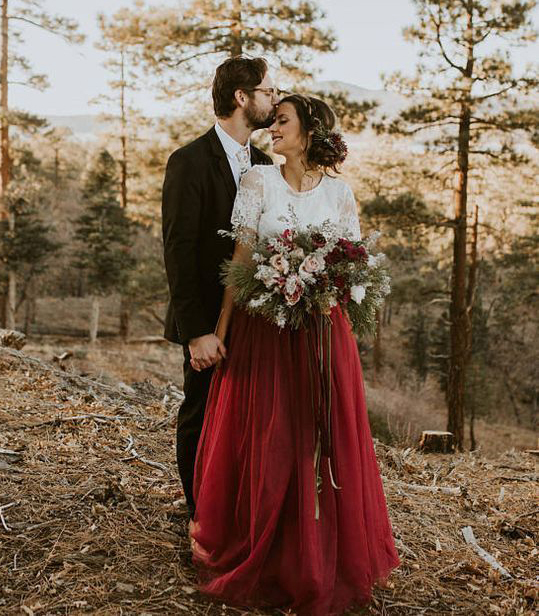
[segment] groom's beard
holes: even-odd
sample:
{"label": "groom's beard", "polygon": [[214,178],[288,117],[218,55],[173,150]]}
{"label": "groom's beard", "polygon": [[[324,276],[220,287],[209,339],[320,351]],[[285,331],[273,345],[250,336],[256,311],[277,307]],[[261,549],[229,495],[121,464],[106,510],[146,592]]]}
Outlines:
{"label": "groom's beard", "polygon": [[273,109],[269,112],[264,112],[257,108],[251,100],[250,102],[245,108],[244,113],[249,127],[253,130],[267,128],[272,125],[275,120],[275,109]]}

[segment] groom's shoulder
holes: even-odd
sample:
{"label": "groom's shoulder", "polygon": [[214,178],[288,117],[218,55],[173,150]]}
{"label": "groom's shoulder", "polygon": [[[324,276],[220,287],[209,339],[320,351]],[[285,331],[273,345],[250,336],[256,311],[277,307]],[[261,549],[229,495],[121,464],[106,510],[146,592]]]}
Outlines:
{"label": "groom's shoulder", "polygon": [[199,166],[207,156],[208,160],[212,152],[210,137],[211,132],[213,129],[210,130],[196,138],[190,142],[178,148],[171,153],[168,160],[169,165],[179,161],[196,163]]}

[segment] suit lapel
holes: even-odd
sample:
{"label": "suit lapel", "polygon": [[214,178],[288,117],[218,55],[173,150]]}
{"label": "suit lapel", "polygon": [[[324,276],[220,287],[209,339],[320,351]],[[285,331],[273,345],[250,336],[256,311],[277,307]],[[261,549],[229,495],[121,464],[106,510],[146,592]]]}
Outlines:
{"label": "suit lapel", "polygon": [[207,135],[209,139],[214,156],[218,159],[217,164],[224,181],[225,186],[233,202],[237,193],[236,185],[228,159],[223,147],[215,130],[214,126],[208,131]]}

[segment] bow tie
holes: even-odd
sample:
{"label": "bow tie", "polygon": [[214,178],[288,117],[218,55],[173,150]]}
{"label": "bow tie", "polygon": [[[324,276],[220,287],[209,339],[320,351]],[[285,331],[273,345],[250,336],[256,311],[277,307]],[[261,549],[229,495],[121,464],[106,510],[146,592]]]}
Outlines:
{"label": "bow tie", "polygon": [[250,157],[250,150],[248,146],[244,146],[236,152],[235,156],[239,163],[240,171],[240,177],[247,171],[251,168]]}

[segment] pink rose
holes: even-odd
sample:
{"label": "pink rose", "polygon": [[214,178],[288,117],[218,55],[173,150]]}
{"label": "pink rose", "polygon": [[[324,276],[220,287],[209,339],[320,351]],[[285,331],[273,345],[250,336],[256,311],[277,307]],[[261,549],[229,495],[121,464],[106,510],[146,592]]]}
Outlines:
{"label": "pink rose", "polygon": [[304,287],[304,284],[301,279],[297,274],[292,274],[287,277],[285,285],[285,295],[286,301],[289,306],[293,306],[298,302],[302,295]]}
{"label": "pink rose", "polygon": [[277,254],[272,256],[269,260],[270,265],[278,271],[286,275],[289,270],[289,262],[283,255]]}
{"label": "pink rose", "polygon": [[322,256],[314,254],[310,254],[304,259],[299,268],[299,273],[302,278],[307,279],[312,279],[314,274],[318,273],[324,270],[325,266],[325,262]]}

